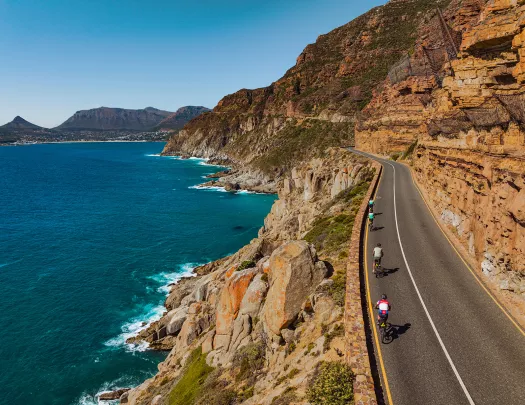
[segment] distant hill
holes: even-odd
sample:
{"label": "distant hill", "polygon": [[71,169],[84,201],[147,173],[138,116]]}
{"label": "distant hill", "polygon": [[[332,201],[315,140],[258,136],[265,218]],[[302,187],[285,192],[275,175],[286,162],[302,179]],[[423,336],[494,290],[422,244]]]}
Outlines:
{"label": "distant hill", "polygon": [[2,126],[0,126],[0,129],[7,130],[38,130],[43,129],[42,127],[38,126],[27,121],[21,117],[20,116],[16,116],[12,121]]}
{"label": "distant hill", "polygon": [[163,120],[174,113],[161,110],[151,107],[136,110],[117,108],[102,107],[93,109],[77,111],[75,114],[55,129],[62,130],[141,130],[139,131],[149,130],[156,126]]}
{"label": "distant hill", "polygon": [[159,129],[163,129],[178,130],[182,128],[187,123],[194,118],[200,115],[205,112],[212,111],[206,107],[200,106],[187,106],[179,108],[175,113],[170,115],[159,123],[156,128]]}

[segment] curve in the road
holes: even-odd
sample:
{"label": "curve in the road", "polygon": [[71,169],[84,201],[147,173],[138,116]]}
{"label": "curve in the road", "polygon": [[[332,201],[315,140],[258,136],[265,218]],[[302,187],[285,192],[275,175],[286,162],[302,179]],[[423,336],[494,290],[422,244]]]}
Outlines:
{"label": "curve in the road", "polygon": [[[411,322],[393,326],[395,337],[391,344],[380,346],[375,341],[380,365],[384,364],[383,385],[390,404],[437,404],[466,404],[470,405],[525,404],[522,383],[525,373],[525,353],[523,336],[489,297],[470,273],[465,271],[465,265],[438,226],[414,184],[409,170],[405,166],[376,158],[385,169],[376,193],[377,230],[365,236],[365,266],[368,301],[371,323],[375,318],[371,305],[372,299],[386,292],[393,306],[390,322],[401,319]],[[372,247],[380,241],[385,249],[384,267],[390,268],[387,277],[377,279],[370,274],[368,263]]]}

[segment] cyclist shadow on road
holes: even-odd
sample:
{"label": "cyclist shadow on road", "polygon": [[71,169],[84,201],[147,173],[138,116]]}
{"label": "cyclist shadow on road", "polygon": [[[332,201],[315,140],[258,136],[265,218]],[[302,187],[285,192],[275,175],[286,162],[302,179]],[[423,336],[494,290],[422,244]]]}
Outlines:
{"label": "cyclist shadow on road", "polygon": [[398,325],[390,324],[386,335],[384,339],[384,344],[388,344],[397,339],[402,335],[406,333],[411,327],[411,323],[406,323],[403,325]]}
{"label": "cyclist shadow on road", "polygon": [[379,269],[376,275],[377,278],[387,277],[388,275],[396,273],[400,269],[397,267],[395,268],[387,269],[389,268],[382,268],[379,272]]}
{"label": "cyclist shadow on road", "polygon": [[384,229],[384,226],[378,226],[380,227],[373,226],[371,230],[371,232],[376,231],[383,229]]}

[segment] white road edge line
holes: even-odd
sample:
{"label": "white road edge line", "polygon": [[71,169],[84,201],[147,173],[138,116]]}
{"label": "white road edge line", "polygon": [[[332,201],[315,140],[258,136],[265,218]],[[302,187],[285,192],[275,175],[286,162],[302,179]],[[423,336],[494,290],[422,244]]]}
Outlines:
{"label": "white road edge line", "polygon": [[454,364],[440,336],[434,323],[424,302],[413,276],[407,261],[401,240],[398,223],[397,214],[396,191],[396,170],[394,165],[388,162],[385,162],[393,168],[394,179],[393,183],[394,201],[394,210],[397,234],[399,243],[405,264],[417,294],[428,319],[451,367],[470,404],[475,405],[475,404],[467,389]]}

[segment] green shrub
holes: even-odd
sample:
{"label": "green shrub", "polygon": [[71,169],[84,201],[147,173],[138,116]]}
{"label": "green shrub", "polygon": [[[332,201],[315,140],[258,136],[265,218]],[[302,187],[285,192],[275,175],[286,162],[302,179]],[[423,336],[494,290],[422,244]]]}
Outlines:
{"label": "green shrub", "polygon": [[333,339],[339,336],[344,336],[345,331],[344,329],[344,325],[342,324],[338,324],[331,330],[333,331],[324,334],[325,340],[323,346],[323,352],[327,351],[330,347],[330,345]]}
{"label": "green shrub", "polygon": [[267,283],[269,279],[268,276],[268,274],[267,273],[263,273],[262,277],[261,275],[261,280]]}
{"label": "green shrub", "polygon": [[237,399],[244,401],[254,396],[254,386],[250,386],[241,391],[237,396]]}
{"label": "green shrub", "polygon": [[265,363],[265,348],[263,343],[251,343],[238,350],[235,355],[233,361],[233,366],[239,369],[236,376],[236,381],[243,381],[249,379],[254,379],[256,372],[262,369]]}
{"label": "green shrub", "polygon": [[325,362],[321,363],[310,384],[307,394],[309,401],[314,405],[347,405],[353,403],[353,386],[354,376],[349,366],[345,364],[337,362]]}
{"label": "green shrub", "polygon": [[394,153],[390,155],[390,158],[395,161],[396,161],[401,157],[401,153]]}
{"label": "green shrub", "polygon": [[401,158],[404,159],[406,159],[412,155],[417,145],[418,141],[416,140],[411,144],[403,154]]}
{"label": "green shrub", "polygon": [[246,260],[248,261],[243,261],[239,267],[238,267],[237,271],[241,271],[246,269],[255,267],[256,265],[255,261],[251,260]]}
{"label": "green shrub", "polygon": [[223,373],[223,369],[217,368],[209,374],[202,388],[198,399],[193,403],[196,405],[233,405],[237,403],[238,397],[235,391],[228,387],[228,382],[220,379],[220,378]]}
{"label": "green shrub", "polygon": [[181,377],[172,390],[169,397],[169,405],[185,405],[194,404],[200,395],[207,376],[215,369],[207,365],[206,361],[206,357],[202,352],[200,347],[192,352],[185,366],[183,373]]}
{"label": "green shrub", "polygon": [[305,355],[309,354],[316,346],[314,342],[310,342],[307,347],[307,350],[305,351]]}
{"label": "green shrub", "polygon": [[288,405],[292,402],[294,402],[297,398],[296,392],[295,394],[296,388],[294,387],[287,387],[285,391],[280,395],[276,397],[274,397],[271,403],[271,405]]}

